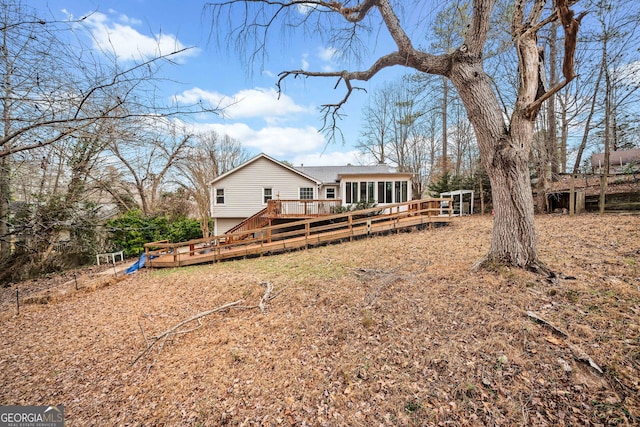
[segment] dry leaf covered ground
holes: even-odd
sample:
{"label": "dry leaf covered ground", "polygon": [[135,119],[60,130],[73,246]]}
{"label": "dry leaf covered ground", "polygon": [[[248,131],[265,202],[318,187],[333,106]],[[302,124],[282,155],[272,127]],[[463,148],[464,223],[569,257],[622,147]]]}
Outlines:
{"label": "dry leaf covered ground", "polygon": [[[638,425],[640,421],[640,216],[541,216],[536,218],[541,258],[559,275],[555,280],[516,270],[471,272],[472,265],[485,251],[490,240],[491,217],[458,218],[448,227],[378,237],[273,256],[182,269],[146,271],[90,289],[69,291],[45,304],[27,304],[17,316],[14,307],[3,305],[0,353],[0,404],[65,404],[67,426],[158,425],[179,426],[258,425],[309,426],[566,425]],[[159,341],[133,365],[154,337],[198,313],[240,300],[237,305],[185,325],[180,333]],[[264,299],[267,281],[274,290]]]}

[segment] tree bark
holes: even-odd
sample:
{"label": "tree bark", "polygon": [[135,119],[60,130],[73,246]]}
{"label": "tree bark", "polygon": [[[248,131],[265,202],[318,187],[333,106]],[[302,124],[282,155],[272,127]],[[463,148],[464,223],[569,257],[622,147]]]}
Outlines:
{"label": "tree bark", "polygon": [[[547,149],[550,165],[551,174],[550,179],[552,182],[557,181],[559,172],[558,152],[557,133],[557,122],[555,104],[555,95],[552,95],[547,102],[547,124],[548,128],[547,133]],[[549,54],[549,88],[557,84],[557,75],[556,71],[557,57],[557,22],[551,22],[551,32],[549,44],[550,45]]]}
{"label": "tree bark", "polygon": [[443,93],[442,116],[442,175],[444,176],[448,174],[448,137],[448,125],[447,121],[448,115],[448,82],[446,78],[443,78]]}
{"label": "tree bark", "polygon": [[480,267],[489,267],[505,264],[538,271],[544,269],[538,260],[535,234],[533,202],[529,172],[529,157],[534,130],[534,121],[527,112],[527,108],[535,99],[537,90],[538,70],[538,52],[534,36],[519,41],[520,54],[526,67],[521,68],[521,86],[510,128],[505,124],[499,102],[492,88],[491,81],[483,69],[480,57],[475,58],[461,51],[453,55],[456,59],[452,68],[451,79],[459,94],[468,112],[468,116],[474,127],[480,151],[482,165],[487,172],[491,183],[494,209],[494,222],[489,253],[476,265]]}
{"label": "tree bark", "polygon": [[10,174],[8,157],[2,157],[0,160],[0,257],[8,256],[10,253],[10,237],[8,225],[9,211],[9,203],[10,197],[9,180]]}

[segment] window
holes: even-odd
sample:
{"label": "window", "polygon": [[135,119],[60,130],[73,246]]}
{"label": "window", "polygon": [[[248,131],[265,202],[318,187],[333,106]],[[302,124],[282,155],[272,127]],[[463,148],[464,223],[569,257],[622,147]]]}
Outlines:
{"label": "window", "polygon": [[225,198],[224,189],[222,188],[216,188],[216,194],[215,201],[216,199],[216,204],[221,205],[223,205],[225,202]]}
{"label": "window", "polygon": [[[359,200],[359,182],[346,182],[345,187],[345,204],[357,203]],[[366,192],[366,187],[365,190]]]}
{"label": "window", "polygon": [[396,203],[400,203],[408,201],[408,182],[406,181],[396,181],[395,184],[395,201]]}
{"label": "window", "polygon": [[272,194],[272,188],[263,188],[263,204],[267,204],[269,200],[273,199]]}
{"label": "window", "polygon": [[299,199],[302,200],[312,200],[314,192],[312,187],[301,187],[299,190]]}
{"label": "window", "polygon": [[364,203],[368,201],[367,192],[367,183],[365,182],[361,182],[360,185],[360,194],[359,201]]}
{"label": "window", "polygon": [[378,189],[378,203],[393,203],[393,186],[394,182],[390,181],[381,181],[377,183]]}
{"label": "window", "polygon": [[335,188],[331,187],[330,188],[326,188],[326,199],[336,199]]}
{"label": "window", "polygon": [[350,183],[352,191],[352,201],[353,203],[357,203],[358,201],[358,184],[357,182],[353,182],[351,183]]}

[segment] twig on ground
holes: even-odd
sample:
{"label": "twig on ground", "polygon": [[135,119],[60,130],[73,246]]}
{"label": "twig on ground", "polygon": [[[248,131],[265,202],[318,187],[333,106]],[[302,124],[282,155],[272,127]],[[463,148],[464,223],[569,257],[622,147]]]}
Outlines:
{"label": "twig on ground", "polygon": [[[285,288],[274,294],[273,291],[273,285],[269,282],[264,282],[260,284],[265,287],[265,292],[257,305],[249,306],[239,306],[245,300],[240,300],[217,307],[197,314],[187,319],[180,322],[159,335],[154,337],[150,341],[147,337],[141,324],[139,322],[139,327],[146,342],[147,346],[136,358],[131,365],[135,365],[150,349],[160,342],[158,353],[162,352],[167,339],[173,335],[189,333],[198,329],[202,326],[202,318],[208,315],[218,312],[233,308],[238,309],[250,309],[259,308],[262,313],[265,313],[267,303],[277,297]],[[181,330],[180,328],[193,321],[197,321],[199,326],[189,329]],[[152,365],[149,365],[147,372],[148,372]]]}
{"label": "twig on ground", "polygon": [[138,323],[139,327],[141,331],[142,335],[145,340],[145,341],[149,346],[149,342],[148,338],[147,338],[142,325],[139,321]]}
{"label": "twig on ground", "polygon": [[368,279],[372,276],[378,276],[381,280],[381,281],[374,291],[366,297],[366,303],[365,307],[368,308],[373,306],[381,293],[383,289],[399,281],[405,281],[423,272],[426,268],[426,267],[419,271],[403,275],[399,275],[395,272],[399,270],[404,270],[404,265],[403,265],[387,271],[361,268],[353,268],[355,274],[362,279]]}
{"label": "twig on ground", "polygon": [[[587,364],[595,370],[601,375],[604,373],[600,366],[594,362],[592,358],[588,355],[580,348],[576,346],[571,344],[567,344],[567,346],[571,352],[573,358],[577,361],[582,362]],[[526,313],[528,317],[545,326],[546,326],[552,330],[552,332],[565,338],[569,338],[568,334],[555,326],[548,321],[542,318],[535,313],[528,311]]]}
{"label": "twig on ground", "polygon": [[161,334],[153,338],[153,339],[147,346],[144,351],[141,352],[131,364],[133,366],[157,343],[162,340],[164,342],[161,344],[160,351],[161,351],[167,338],[171,335],[177,333],[181,333],[176,331],[186,324],[195,320],[198,320],[213,313],[223,311],[239,304],[243,302],[243,300],[239,300],[234,302],[228,303],[210,310],[199,313],[185,320],[170,328]]}

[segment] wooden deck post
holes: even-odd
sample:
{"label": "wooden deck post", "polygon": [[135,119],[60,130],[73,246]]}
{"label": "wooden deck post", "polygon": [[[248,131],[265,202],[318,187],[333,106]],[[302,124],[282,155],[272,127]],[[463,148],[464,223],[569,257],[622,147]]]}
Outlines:
{"label": "wooden deck post", "polygon": [[305,224],[305,248],[308,249],[308,240],[310,233],[310,224],[311,223],[307,222]]}
{"label": "wooden deck post", "polygon": [[608,176],[604,174],[600,174],[600,184],[599,205],[599,212],[601,215],[604,214],[605,208],[606,199],[607,181]]}
{"label": "wooden deck post", "polygon": [[571,176],[570,185],[569,206],[569,215],[574,217],[575,211],[575,176],[573,173]]}

